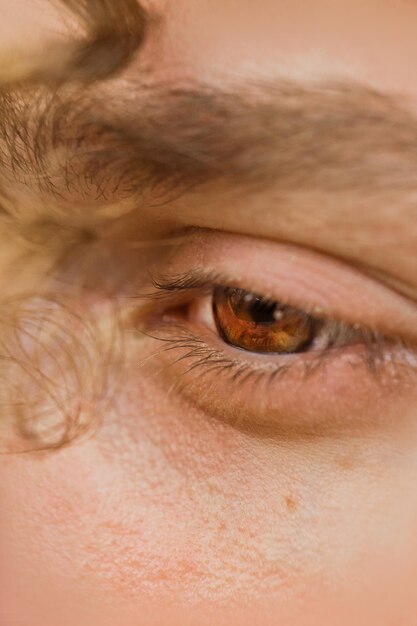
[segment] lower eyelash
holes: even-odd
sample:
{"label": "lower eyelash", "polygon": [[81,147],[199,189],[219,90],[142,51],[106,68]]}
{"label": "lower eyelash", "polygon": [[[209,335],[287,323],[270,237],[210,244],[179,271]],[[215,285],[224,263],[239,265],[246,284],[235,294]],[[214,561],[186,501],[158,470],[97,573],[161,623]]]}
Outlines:
{"label": "lower eyelash", "polygon": [[[294,369],[302,367],[302,374],[305,381],[331,364],[332,360],[340,358],[344,349],[340,347],[310,352],[303,355],[281,355],[276,357],[281,363],[273,363],[270,354],[267,362],[264,356],[254,363],[227,355],[225,350],[217,349],[211,346],[188,329],[177,323],[162,321],[158,324],[153,321],[151,331],[142,328],[139,332],[164,344],[163,348],[157,351],[154,355],[178,351],[182,353],[168,365],[173,366],[181,362],[192,361],[189,367],[181,372],[181,378],[185,379],[190,373],[197,371],[202,374],[218,370],[227,375],[232,384],[247,382],[252,378],[259,379],[263,375],[270,384],[282,379]],[[372,340],[365,340],[363,344],[363,351],[359,353],[360,361],[372,376],[376,377],[385,364],[388,342],[384,338],[374,335]],[[237,350],[228,346],[228,350]],[[356,360],[352,365],[358,366]]]}

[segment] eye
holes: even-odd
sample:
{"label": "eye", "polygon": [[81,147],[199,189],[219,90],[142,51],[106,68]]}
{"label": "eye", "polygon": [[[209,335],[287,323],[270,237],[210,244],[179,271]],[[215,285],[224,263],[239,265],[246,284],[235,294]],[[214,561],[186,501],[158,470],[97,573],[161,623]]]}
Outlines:
{"label": "eye", "polygon": [[292,307],[282,305],[247,291],[240,289],[217,287],[213,294],[213,314],[217,330],[224,341],[232,346],[253,352],[264,353],[289,354],[307,351],[312,345],[323,323],[311,316]]}
{"label": "eye", "polygon": [[[404,300],[356,270],[318,254],[289,246],[225,234],[204,233],[184,244],[165,265],[157,263],[142,309],[136,309],[133,314],[135,330],[148,337],[148,348],[141,364],[161,386],[161,394],[173,395],[186,404],[224,421],[244,423],[287,431],[315,434],[319,425],[329,432],[380,423],[388,407],[409,402],[415,388],[415,343],[409,339],[415,327],[416,310]],[[401,339],[405,328],[407,339]]]}

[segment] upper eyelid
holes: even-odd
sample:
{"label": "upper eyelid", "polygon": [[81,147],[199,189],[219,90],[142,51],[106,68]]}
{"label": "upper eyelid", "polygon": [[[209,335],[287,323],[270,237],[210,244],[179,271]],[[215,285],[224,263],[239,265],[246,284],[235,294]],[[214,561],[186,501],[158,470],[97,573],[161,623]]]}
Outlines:
{"label": "upper eyelid", "polygon": [[[148,295],[151,298],[159,298],[168,304],[175,297],[175,294],[193,294],[197,292],[200,296],[207,296],[212,294],[215,287],[220,286],[224,287],[229,285],[224,284],[229,279],[223,278],[218,274],[214,273],[195,272],[189,271],[183,274],[179,274],[169,278],[168,276],[152,277],[152,284],[156,292]],[[299,309],[315,318],[328,323],[334,323],[347,329],[354,328],[360,332],[363,332],[365,339],[370,336],[382,339],[382,335],[367,327],[354,324],[350,325],[344,320],[327,315],[325,311],[316,308],[300,307],[282,297],[280,304],[291,306]]]}
{"label": "upper eyelid", "polygon": [[193,232],[169,259],[168,271],[163,274],[156,273],[158,286],[161,298],[177,292],[207,287],[208,281],[257,293],[271,300],[301,309],[317,317],[330,319],[372,330],[389,338],[413,345],[417,344],[417,306],[406,298],[348,263],[316,251],[293,244],[251,237],[234,233],[208,230],[199,230]]}

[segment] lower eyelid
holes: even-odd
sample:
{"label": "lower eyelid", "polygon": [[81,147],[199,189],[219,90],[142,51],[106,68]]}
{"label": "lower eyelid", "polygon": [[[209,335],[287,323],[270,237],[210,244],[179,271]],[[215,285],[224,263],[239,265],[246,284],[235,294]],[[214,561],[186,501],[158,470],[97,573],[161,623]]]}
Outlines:
{"label": "lower eyelid", "polygon": [[156,366],[160,382],[186,402],[212,416],[231,423],[296,433],[314,433],[318,430],[334,433],[355,427],[368,428],[379,424],[402,405],[406,408],[416,401],[417,354],[400,347],[386,347],[383,354],[377,355],[380,361],[372,364],[365,345],[354,345],[323,352],[318,356],[311,353],[273,357],[269,355],[251,354],[224,344],[210,329],[171,321],[160,325],[156,321],[153,332],[164,342],[164,349],[157,348]]}

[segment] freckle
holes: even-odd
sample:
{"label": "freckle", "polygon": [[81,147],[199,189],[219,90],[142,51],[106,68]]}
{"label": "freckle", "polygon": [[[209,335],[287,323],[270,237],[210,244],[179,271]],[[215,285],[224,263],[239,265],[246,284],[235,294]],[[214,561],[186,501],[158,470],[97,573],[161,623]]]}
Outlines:
{"label": "freckle", "polygon": [[295,512],[298,508],[298,504],[295,498],[291,496],[287,496],[285,499],[285,503],[288,511],[291,512]]}

